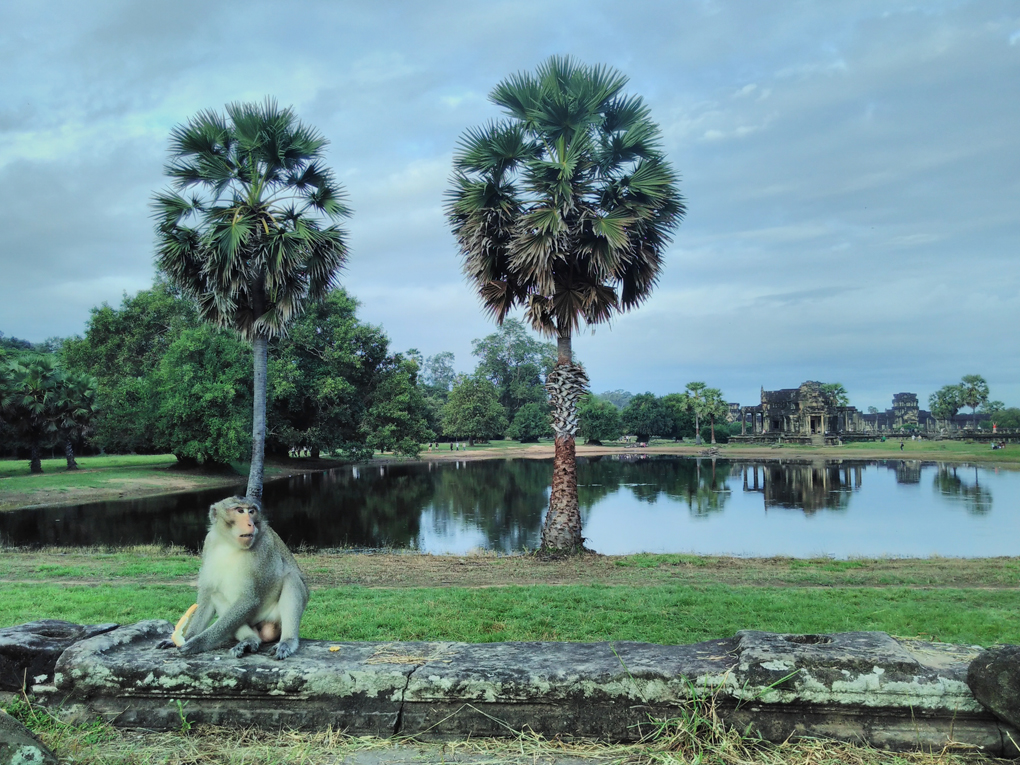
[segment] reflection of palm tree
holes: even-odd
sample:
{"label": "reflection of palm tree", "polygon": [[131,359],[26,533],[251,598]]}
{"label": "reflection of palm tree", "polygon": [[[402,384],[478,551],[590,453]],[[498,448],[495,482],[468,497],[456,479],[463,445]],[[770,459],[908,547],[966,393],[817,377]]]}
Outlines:
{"label": "reflection of palm tree", "polygon": [[960,501],[966,506],[969,513],[976,515],[983,515],[989,512],[992,508],[993,497],[989,489],[980,485],[977,466],[975,465],[975,478],[973,486],[967,484],[957,475],[957,466],[940,463],[934,479],[934,487],[937,492],[946,497]]}
{"label": "reflection of palm tree", "polygon": [[[606,494],[616,490],[616,486],[625,485],[637,500],[653,504],[662,496],[687,505],[692,514],[700,516],[722,510],[730,495],[724,478],[730,473],[728,461],[712,462],[712,469],[702,471],[700,459],[653,458],[639,461],[616,461],[620,468],[619,478],[615,486],[606,488]],[[602,477],[603,482],[611,483]]]}
{"label": "reflection of palm tree", "polygon": [[431,504],[436,522],[474,527],[484,535],[489,549],[508,551],[537,547],[539,526],[547,500],[552,467],[548,462],[536,460],[466,462],[460,469],[450,469],[448,465],[436,472],[435,492]]}

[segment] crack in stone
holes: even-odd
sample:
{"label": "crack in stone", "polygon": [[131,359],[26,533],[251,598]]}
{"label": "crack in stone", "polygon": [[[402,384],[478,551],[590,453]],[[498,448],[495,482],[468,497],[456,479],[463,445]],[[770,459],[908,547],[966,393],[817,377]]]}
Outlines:
{"label": "crack in stone", "polygon": [[426,663],[422,663],[414,666],[407,675],[404,689],[401,692],[400,702],[393,730],[393,736],[399,736],[403,723],[403,714],[406,696],[406,692],[409,686],[413,674]]}

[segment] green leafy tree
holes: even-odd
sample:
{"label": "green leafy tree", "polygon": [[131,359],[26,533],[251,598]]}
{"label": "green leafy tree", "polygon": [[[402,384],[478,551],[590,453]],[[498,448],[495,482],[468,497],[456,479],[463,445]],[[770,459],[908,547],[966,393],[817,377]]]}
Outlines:
{"label": "green leafy tree", "polygon": [[634,396],[622,414],[622,423],[626,432],[635,434],[638,441],[643,442],[649,441],[652,436],[668,434],[673,430],[673,423],[669,411],[660,399],[648,392]]}
{"label": "green leafy tree", "polygon": [[993,416],[993,421],[998,428],[1013,429],[1020,429],[1020,408],[1014,407],[1005,407],[1000,410],[996,411]]}
{"label": "green leafy tree", "polygon": [[606,441],[616,441],[622,436],[622,423],[620,411],[617,406],[601,397],[588,394],[579,401],[578,411],[579,419],[579,434],[590,444],[599,445]]}
{"label": "green leafy tree", "polygon": [[545,404],[548,398],[543,385],[544,378],[556,363],[556,348],[551,344],[542,342],[532,337],[523,323],[514,319],[506,319],[500,326],[498,331],[480,340],[473,340],[473,354],[479,358],[475,373],[483,376],[493,382],[499,393],[499,399],[507,414],[508,420],[513,421],[521,407],[531,403]]}
{"label": "green leafy tree", "polygon": [[429,357],[423,361],[423,371],[419,383],[423,388],[423,392],[427,409],[426,413],[429,427],[438,437],[442,432],[442,408],[446,403],[451,389],[456,378],[456,373],[453,366],[455,357],[452,352],[444,351]]}
{"label": "green leafy tree", "polygon": [[54,441],[58,430],[58,403],[63,376],[53,355],[31,354],[22,356],[10,364],[7,385],[8,392],[4,401],[4,413],[14,432],[17,440],[28,448],[30,455],[30,473],[42,473],[41,449]]}
{"label": "green leafy tree", "polygon": [[963,406],[963,393],[959,385],[947,385],[930,395],[929,400],[930,410],[933,416],[947,425]]}
{"label": "green leafy tree", "polygon": [[612,403],[617,409],[622,411],[633,397],[634,394],[620,389],[604,392],[596,395],[598,398]]}
{"label": "green leafy tree", "polygon": [[345,233],[336,223],[349,216],[341,188],[321,159],[327,142],[319,133],[299,122],[290,109],[282,109],[269,98],[262,104],[230,104],[225,115],[206,110],[172,131],[167,175],[172,179],[172,188],[153,197],[157,221],[157,265],[170,282],[196,299],[203,320],[233,329],[252,344],[254,379],[251,455],[247,497],[259,500],[262,494],[266,424],[268,340],[281,335],[309,299],[323,298],[334,285],[347,256]]}
{"label": "green leafy tree", "polygon": [[693,437],[697,434],[695,429],[696,423],[689,396],[684,393],[670,393],[660,399],[669,414],[671,421],[671,427],[667,435],[677,440],[687,437]]}
{"label": "green leafy tree", "polygon": [[427,406],[422,389],[417,385],[418,365],[416,360],[398,354],[388,358],[379,372],[379,378],[372,392],[370,405],[362,426],[366,434],[368,446],[381,451],[391,451],[399,455],[415,458],[420,454],[422,442],[431,441],[434,435],[427,422]]}
{"label": "green leafy tree", "polygon": [[70,374],[86,375],[95,378],[97,383],[89,441],[96,448],[109,453],[153,453],[157,448],[153,439],[156,427],[157,398],[153,388],[153,376],[168,348],[183,331],[197,327],[199,322],[195,305],[171,288],[165,280],[158,278],[152,288],[124,298],[119,309],[105,304],[92,310],[84,336],[66,339],[60,353],[63,368]]}
{"label": "green leafy tree", "polygon": [[422,378],[422,382],[426,388],[441,391],[445,394],[449,393],[456,379],[456,373],[453,365],[456,358],[452,352],[444,351],[429,357],[424,362]]}
{"label": "green leafy tree", "polygon": [[989,393],[989,388],[987,383],[981,375],[964,375],[959,386],[961,393],[961,401],[963,405],[968,406],[972,408],[972,427],[977,428],[977,423],[976,418],[977,408],[988,401]]}
{"label": "green leafy tree", "polygon": [[332,290],[324,299],[309,303],[302,315],[293,322],[287,335],[273,341],[269,391],[269,432],[267,436],[267,450],[283,456],[292,448],[307,449],[315,457],[324,451],[353,460],[369,458],[371,450],[366,441],[369,431],[363,426],[377,386],[387,371],[395,368],[389,353],[389,341],[381,328],[363,323],[357,319],[358,302],[343,289]]}
{"label": "green leafy tree", "polygon": [[574,435],[577,430],[576,404],[587,384],[587,376],[572,357],[571,338],[582,327],[607,323],[616,313],[637,307],[649,296],[662,268],[662,254],[685,211],[676,176],[661,150],[659,131],[642,99],[623,93],[627,78],[607,66],[585,66],[567,57],[552,57],[532,73],[518,73],[502,81],[489,96],[505,113],[504,120],[465,132],[455,155],[453,187],[448,196],[447,214],[464,258],[464,270],[475,285],[487,311],[501,324],[515,306],[524,306],[526,318],[534,328],[557,340],[557,365],[548,378],[556,446],[550,504],[542,534],[542,548],[579,552],[583,544],[577,489]]}
{"label": "green leafy tree", "polygon": [[486,440],[504,436],[508,425],[504,408],[499,402],[498,391],[492,382],[480,376],[460,376],[455,383],[443,411],[443,431],[452,437],[467,437],[473,445],[476,439]]}
{"label": "green leafy tree", "polygon": [[249,414],[251,410],[251,356],[246,345],[231,334],[208,324],[184,331],[171,345],[161,359],[152,379],[154,393],[158,402],[155,420],[155,441],[158,448],[174,454],[182,464],[225,464],[243,459],[250,447]]}
{"label": "green leafy tree", "polygon": [[523,443],[536,442],[541,438],[552,436],[552,431],[548,405],[544,403],[532,402],[524,405],[518,409],[507,432],[508,437]]}

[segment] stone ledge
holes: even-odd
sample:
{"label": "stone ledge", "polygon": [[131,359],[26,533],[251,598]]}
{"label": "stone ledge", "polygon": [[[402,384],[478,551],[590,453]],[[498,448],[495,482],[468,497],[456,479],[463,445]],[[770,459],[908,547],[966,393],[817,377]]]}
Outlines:
{"label": "stone ledge", "polygon": [[894,749],[935,748],[954,742],[982,748],[987,754],[1015,756],[1020,734],[980,706],[966,684],[968,663],[981,649],[894,639],[884,633],[860,632],[825,635],[782,635],[746,630],[729,639],[673,647],[640,643],[335,643],[303,640],[298,654],[280,663],[265,653],[234,660],[225,649],[187,658],[154,646],[173,629],[169,622],[148,620],[82,641],[68,648],[57,661],[52,697],[68,708],[101,715],[119,726],[171,729],[180,727],[180,706],[191,722],[314,729],[332,726],[356,735],[400,735],[427,737],[496,736],[527,728],[547,736],[570,735],[617,741],[635,740],[649,731],[649,718],[675,718],[693,702],[710,700],[724,720],[778,742],[793,736],[822,736]]}

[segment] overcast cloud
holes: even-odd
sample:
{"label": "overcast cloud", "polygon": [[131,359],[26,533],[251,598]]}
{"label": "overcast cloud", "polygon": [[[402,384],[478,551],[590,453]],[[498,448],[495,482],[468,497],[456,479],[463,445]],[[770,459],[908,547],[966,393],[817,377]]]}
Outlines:
{"label": "overcast cloud", "polygon": [[34,341],[83,333],[91,308],[151,286],[154,273],[149,198],[166,184],[162,172],[170,129],[201,110],[272,95],[331,140],[327,158],[349,193],[351,259],[341,281],[362,303],[361,318],[384,327],[395,350],[453,351],[461,371],[473,369],[470,341],[494,331],[460,272],[458,252],[441,210],[454,146],[462,131],[499,115],[486,96],[501,79],[558,53],[614,66],[630,77],[629,92],[644,96],[663,131],[666,153],[680,173],[688,207],[654,297],[639,309],[574,341],[595,390],[677,392],[690,380],[704,380],[741,404],[757,403],[759,388],[793,387],[808,379],[843,382],[856,406],[887,408],[895,391],[928,393],[971,372],[985,375],[994,398],[1020,406],[1016,328],[1020,323],[1020,6],[1010,0],[897,2],[613,2],[450,0],[446,2],[204,2],[7,2],[0,9],[0,332]]}

